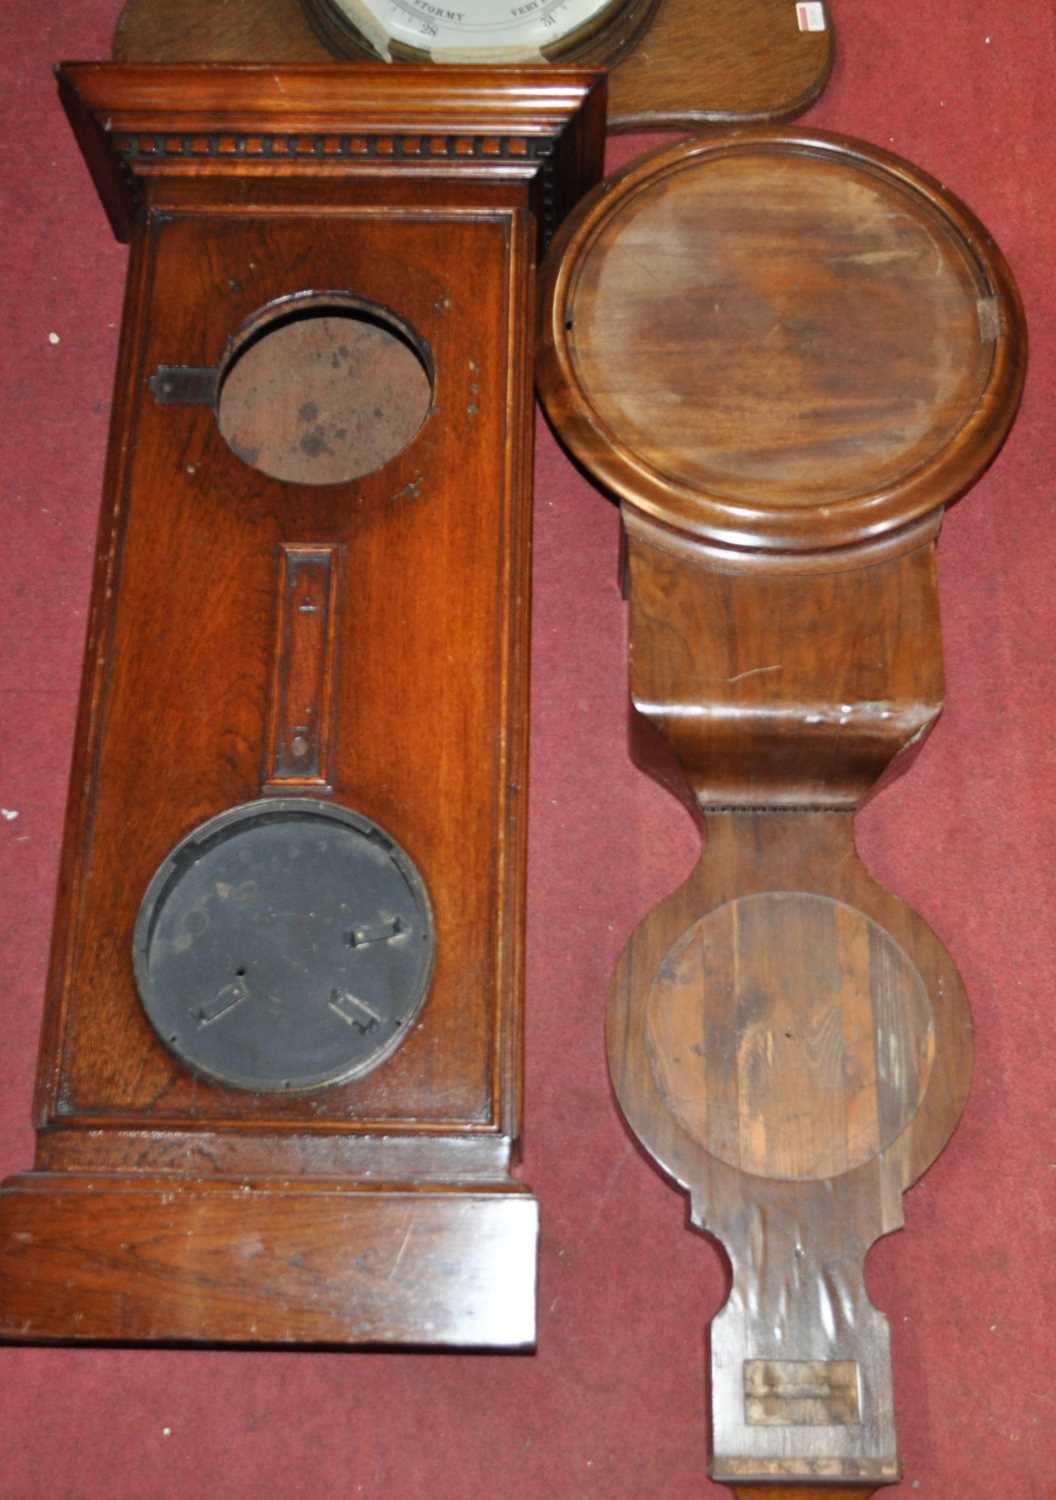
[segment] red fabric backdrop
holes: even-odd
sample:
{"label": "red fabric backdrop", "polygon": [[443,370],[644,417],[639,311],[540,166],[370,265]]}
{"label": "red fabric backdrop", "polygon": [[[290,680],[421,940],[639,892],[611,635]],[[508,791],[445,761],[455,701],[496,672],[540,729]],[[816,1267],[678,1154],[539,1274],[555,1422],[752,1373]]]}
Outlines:
{"label": "red fabric backdrop", "polygon": [[[725,1295],[723,1260],[710,1241],[686,1228],[685,1201],[644,1162],[621,1125],[607,1083],[601,1031],[609,974],[629,928],[690,869],[697,839],[681,809],[630,765],[625,746],[625,616],[616,585],[617,514],[571,467],[540,420],[538,440],[525,1175],[543,1202],[539,1353],[530,1357],[0,1348],[0,1493],[6,1500],[298,1495],[444,1500],[471,1495],[620,1500],[728,1494],[706,1480],[705,1326]],[[1018,426],[992,470],[947,521],[940,549],[948,689],[946,715],[911,772],[860,815],[860,848],[876,876],[919,909],[953,951],[969,988],[979,1053],[973,1095],[954,1143],[906,1201],[907,1228],[871,1253],[868,1285],[893,1324],[897,1411],[907,1500],[1041,1500],[1056,1493],[1054,1420],[1056,1153],[1052,1098],[1052,991],[1056,973],[1056,759],[1052,724],[1056,554],[1056,318],[1052,296],[1056,211],[1056,16],[1050,0],[833,1],[839,58],[828,90],[806,120],[863,136],[911,157],[967,199],[999,239],[1022,285],[1032,332],[1032,367]],[[47,66],[57,58],[106,56],[118,0],[55,5],[9,0],[2,11],[5,355],[0,577],[0,930],[4,934],[0,1023],[0,1176],[31,1162],[30,1101],[125,266],[54,98]],[[612,166],[652,144],[637,138],[612,143]]]}

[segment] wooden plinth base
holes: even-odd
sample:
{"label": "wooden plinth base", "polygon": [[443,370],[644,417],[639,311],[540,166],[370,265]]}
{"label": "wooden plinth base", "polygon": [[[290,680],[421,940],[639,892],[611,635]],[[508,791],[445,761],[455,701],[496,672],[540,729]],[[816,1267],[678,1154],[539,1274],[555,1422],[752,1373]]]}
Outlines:
{"label": "wooden plinth base", "polygon": [[536,1200],[526,1191],[358,1189],[355,1185],[318,1181],[95,1178],[31,1173],[9,1179],[0,1190],[0,1337],[21,1340],[149,1341],[353,1345],[376,1343],[476,1347],[531,1347],[535,1337],[535,1254],[538,1217]]}

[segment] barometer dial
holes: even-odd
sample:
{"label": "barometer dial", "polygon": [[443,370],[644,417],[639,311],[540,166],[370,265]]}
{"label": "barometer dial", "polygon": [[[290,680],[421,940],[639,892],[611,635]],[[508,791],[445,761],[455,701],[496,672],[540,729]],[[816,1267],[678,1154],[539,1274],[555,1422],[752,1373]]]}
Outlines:
{"label": "barometer dial", "polygon": [[367,53],[388,61],[528,63],[562,58],[610,62],[631,43],[649,19],[658,0],[455,0],[451,5],[429,0],[303,0],[307,14],[327,45],[340,53]]}

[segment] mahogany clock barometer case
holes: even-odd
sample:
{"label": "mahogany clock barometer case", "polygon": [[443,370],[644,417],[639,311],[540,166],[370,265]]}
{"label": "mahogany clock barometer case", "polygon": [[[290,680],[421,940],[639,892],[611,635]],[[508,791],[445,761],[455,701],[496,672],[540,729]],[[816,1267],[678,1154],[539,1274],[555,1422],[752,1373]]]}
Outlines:
{"label": "mahogany clock barometer case", "polygon": [[10,1338],[526,1347],[533,1341],[537,1202],[512,1173],[520,1106],[532,377],[530,326],[536,258],[546,234],[599,174],[605,93],[597,75],[564,69],[176,67],[73,64],[59,71],[60,91],[116,233],[131,242],[129,282],[38,1085],[36,1166],[0,1191],[0,1334]]}

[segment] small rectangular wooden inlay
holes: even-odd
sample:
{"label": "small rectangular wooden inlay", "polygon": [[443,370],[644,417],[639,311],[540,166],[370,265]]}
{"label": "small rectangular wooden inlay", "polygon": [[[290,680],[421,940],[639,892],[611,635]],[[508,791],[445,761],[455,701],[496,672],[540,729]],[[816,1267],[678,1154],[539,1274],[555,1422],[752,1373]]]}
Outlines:
{"label": "small rectangular wooden inlay", "polygon": [[338,549],[332,546],[283,544],[280,554],[276,634],[268,718],[266,785],[272,787],[325,786],[329,783],[333,708],[334,652],[338,574]]}
{"label": "small rectangular wooden inlay", "polygon": [[856,1361],[792,1361],[753,1360],[744,1362],[745,1421],[747,1425],[809,1426],[831,1425],[853,1425],[860,1422],[859,1372]]}

